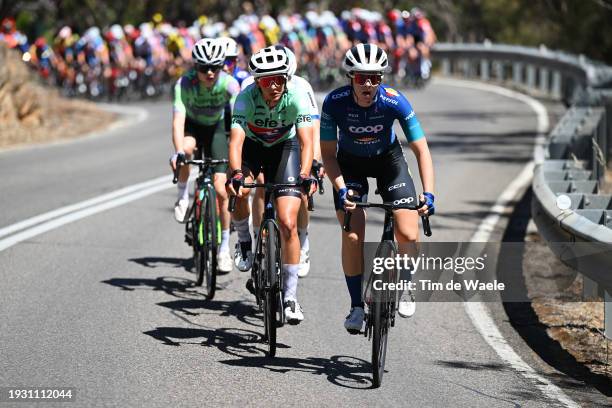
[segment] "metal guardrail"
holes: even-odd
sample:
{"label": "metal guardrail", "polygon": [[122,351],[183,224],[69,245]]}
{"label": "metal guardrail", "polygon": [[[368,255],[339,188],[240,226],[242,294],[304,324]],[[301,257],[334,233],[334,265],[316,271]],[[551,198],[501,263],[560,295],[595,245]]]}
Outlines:
{"label": "metal guardrail", "polygon": [[[549,134],[544,162],[536,164],[533,185],[532,216],[542,236],[559,259],[582,274],[584,278],[584,296],[588,298],[603,292],[605,307],[605,336],[612,339],[612,194],[603,194],[606,170],[612,162],[612,67],[578,56],[549,50],[545,47],[535,48],[487,43],[481,44],[456,44],[442,43],[435,46],[432,54],[441,64],[442,75],[455,75],[499,83],[504,86],[515,88],[532,95],[565,102],[570,108]],[[577,262],[578,256],[567,256],[575,242],[589,242],[599,246],[595,254]],[[569,197],[569,208],[559,206],[557,199],[562,195]]]}
{"label": "metal guardrail", "polygon": [[442,74],[447,75],[459,73],[464,77],[503,82],[537,96],[545,96],[557,100],[564,100],[571,102],[587,88],[598,88],[612,86],[612,67],[587,59],[584,55],[576,56],[562,52],[550,50],[543,46],[539,48],[494,44],[486,42],[482,44],[461,44],[443,43],[437,44],[432,51],[434,58],[441,61]]}

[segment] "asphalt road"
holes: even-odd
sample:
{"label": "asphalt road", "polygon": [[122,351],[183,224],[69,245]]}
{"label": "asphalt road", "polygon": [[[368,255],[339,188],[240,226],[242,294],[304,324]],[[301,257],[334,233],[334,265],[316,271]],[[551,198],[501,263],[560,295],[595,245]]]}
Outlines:
{"label": "asphalt road", "polygon": [[[505,364],[478,333],[460,303],[420,303],[414,318],[400,321],[392,331],[383,387],[370,390],[370,343],[361,336],[349,336],[341,326],[350,304],[339,260],[339,235],[330,194],[317,198],[310,231],[312,268],[309,276],[300,281],[299,296],[307,319],[298,326],[279,329],[277,359],[265,358],[262,321],[244,285],[247,276],[236,271],[219,277],[216,299],[207,302],[199,289],[192,286],[191,251],[182,241],[182,227],[173,221],[174,188],[165,190],[36,236],[0,252],[0,387],[18,386],[75,387],[77,406],[314,406],[400,406],[541,407],[554,405],[535,386]],[[435,241],[467,241],[506,186],[518,175],[531,156],[537,117],[524,103],[494,94],[433,83],[423,91],[407,93],[426,131],[436,167],[437,214],[432,220]],[[171,111],[169,101],[139,105],[150,113],[147,121],[97,137],[64,144],[0,152],[0,228],[33,216],[168,173]],[[381,215],[370,216],[369,239],[379,239]]]}

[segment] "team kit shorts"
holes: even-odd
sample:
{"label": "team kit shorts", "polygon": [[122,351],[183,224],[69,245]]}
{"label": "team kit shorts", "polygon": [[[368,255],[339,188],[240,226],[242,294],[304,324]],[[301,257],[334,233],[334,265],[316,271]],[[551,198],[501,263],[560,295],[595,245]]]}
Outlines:
{"label": "team kit shorts", "polygon": [[[374,157],[362,157],[353,155],[341,150],[337,152],[337,160],[347,188],[353,191],[361,202],[366,202],[369,189],[368,177],[376,179],[378,191],[384,202],[391,202],[397,205],[405,204],[414,205],[418,199],[412,178],[400,144],[397,140],[384,152]],[[336,210],[342,210],[337,192],[334,188],[334,203]]]}
{"label": "team kit shorts", "polygon": [[[209,126],[202,125],[187,117],[185,124],[185,136],[192,136],[196,141],[197,150],[196,154],[196,158],[209,157],[216,160],[228,159],[228,139],[224,123],[219,122],[215,125]],[[228,166],[227,164],[216,164],[213,169],[213,173],[226,173]]]}

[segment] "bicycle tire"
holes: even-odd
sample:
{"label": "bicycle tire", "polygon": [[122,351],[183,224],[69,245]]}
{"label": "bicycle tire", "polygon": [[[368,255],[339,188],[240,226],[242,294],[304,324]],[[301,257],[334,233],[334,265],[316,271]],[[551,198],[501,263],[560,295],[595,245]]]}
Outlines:
{"label": "bicycle tire", "polygon": [[279,268],[278,257],[280,254],[278,250],[278,240],[277,231],[273,221],[268,220],[264,222],[262,248],[265,261],[265,268],[262,269],[264,283],[263,288],[264,292],[263,301],[265,336],[268,346],[268,353],[269,357],[275,357],[276,351],[277,307],[278,309],[277,294],[279,290],[277,277]]}
{"label": "bicycle tire", "polygon": [[202,203],[202,212],[203,216],[201,222],[202,228],[199,232],[202,254],[201,259],[204,261],[202,266],[203,270],[203,281],[207,299],[213,299],[215,294],[216,288],[217,264],[216,255],[217,251],[216,236],[216,225],[217,221],[216,204],[216,199],[214,191],[210,185],[204,191],[204,195]]}
{"label": "bicycle tire", "polygon": [[[374,301],[372,307],[372,361],[373,387],[378,388],[382,383],[387,350],[387,345],[390,322],[391,305],[393,298],[388,289],[381,291],[372,291]],[[376,250],[376,257],[394,258],[397,251],[393,242],[383,241]],[[391,276],[395,276],[394,271],[387,270],[381,275],[385,283],[389,282]]]}

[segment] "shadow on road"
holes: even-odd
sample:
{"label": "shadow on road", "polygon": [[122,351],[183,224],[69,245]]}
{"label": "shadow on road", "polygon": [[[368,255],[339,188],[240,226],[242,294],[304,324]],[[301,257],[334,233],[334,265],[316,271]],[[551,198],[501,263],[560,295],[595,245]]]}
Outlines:
{"label": "shadow on road", "polygon": [[193,290],[194,286],[193,281],[174,277],[166,277],[163,276],[155,278],[112,278],[101,282],[109,285],[114,286],[126,291],[130,291],[146,289],[150,289],[156,291],[161,291],[172,296],[180,298],[190,298],[187,296],[200,295],[199,293]]}
{"label": "shadow on road", "polygon": [[140,258],[133,258],[128,260],[148,268],[167,267],[182,268],[187,271],[192,272],[194,267],[193,259],[192,257],[186,258],[160,257],[144,257]]}
{"label": "shadow on road", "polygon": [[[195,345],[213,347],[238,359],[222,360],[220,362],[229,366],[259,368],[278,373],[303,372],[326,376],[331,383],[343,387],[359,389],[371,388],[372,384],[370,379],[371,367],[370,363],[364,360],[348,356],[333,356],[329,358],[316,357],[300,358],[267,357],[261,333],[249,330],[234,328],[221,328],[217,329],[199,328],[158,327],[153,330],[143,333],[170,346]],[[277,343],[277,348],[285,349],[290,347],[281,343]]]}
{"label": "shadow on road", "polygon": [[208,315],[212,314],[223,317],[234,317],[240,321],[250,326],[263,327],[262,318],[257,316],[258,310],[254,303],[248,303],[240,300],[234,301],[224,301],[201,299],[184,299],[158,303],[157,305],[168,308],[175,312],[179,313],[186,317],[193,317],[201,315]]}

